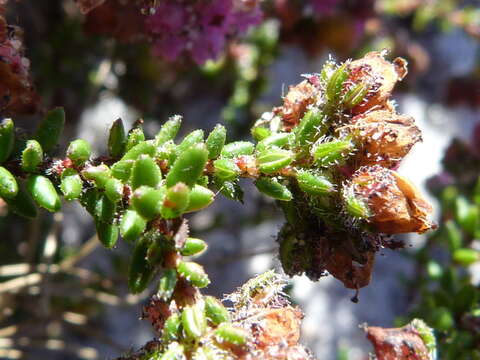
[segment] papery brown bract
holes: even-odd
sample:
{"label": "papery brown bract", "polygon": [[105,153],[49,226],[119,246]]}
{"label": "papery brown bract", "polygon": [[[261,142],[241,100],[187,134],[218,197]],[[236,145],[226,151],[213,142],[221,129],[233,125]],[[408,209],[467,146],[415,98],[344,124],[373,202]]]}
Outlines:
{"label": "papery brown bract", "polygon": [[367,338],[370,340],[374,348],[376,358],[380,360],[431,360],[430,352],[416,328],[412,324],[407,324],[406,326],[399,328],[366,327]]}
{"label": "papery brown bract", "polygon": [[[351,110],[353,114],[359,114],[371,109],[392,108],[388,102],[389,98],[396,83],[404,78],[407,73],[407,62],[403,59],[399,58],[395,59],[392,63],[384,59],[383,53],[377,52],[371,52],[366,54],[363,58],[354,61],[349,64],[350,75],[347,81],[351,86],[360,82],[364,82],[370,85],[370,91],[362,102]],[[350,88],[347,85],[346,89]]]}
{"label": "papery brown bract", "polygon": [[291,86],[287,94],[283,99],[284,103],[283,106],[274,108],[273,112],[282,118],[284,129],[288,131],[297,125],[307,110],[308,106],[315,103],[320,93],[320,90],[308,80],[305,80],[295,86]]}
{"label": "papery brown bract", "polygon": [[392,111],[386,110],[378,110],[359,115],[353,118],[350,125],[347,126],[354,138],[361,147],[361,150],[356,154],[356,159],[360,165],[381,165],[385,167],[393,167],[406,156],[414,144],[421,140],[421,132],[415,124],[413,117],[404,115],[400,115]]}
{"label": "papery brown bract", "polygon": [[379,166],[362,167],[354,174],[351,180],[351,184],[355,195],[364,200],[368,205],[371,215],[368,220],[377,231],[388,234],[394,234],[412,232],[422,233],[434,228],[434,224],[428,219],[432,211],[432,207],[423,197],[415,186],[407,179],[400,175],[396,172]]}
{"label": "papery brown bract", "polygon": [[357,289],[367,286],[370,281],[375,258],[375,254],[372,252],[367,252],[366,255],[367,260],[364,265],[354,260],[354,258],[347,252],[339,248],[334,248],[332,253],[327,259],[325,267],[328,272],[343,283],[346,288]]}

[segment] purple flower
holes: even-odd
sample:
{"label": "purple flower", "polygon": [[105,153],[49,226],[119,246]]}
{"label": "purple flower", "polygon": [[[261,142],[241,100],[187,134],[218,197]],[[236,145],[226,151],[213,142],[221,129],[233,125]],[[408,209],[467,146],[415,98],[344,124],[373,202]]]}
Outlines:
{"label": "purple flower", "polygon": [[229,38],[244,32],[251,26],[259,23],[262,18],[262,13],[257,0],[205,0],[201,1],[189,0],[164,0],[156,7],[154,14],[147,18],[146,25],[153,43],[153,50],[156,55],[164,58],[169,61],[173,61],[182,55],[189,55],[197,64],[203,64],[209,59],[216,59],[224,49]]}
{"label": "purple flower", "polygon": [[336,7],[339,2],[339,0],[311,0],[311,7],[312,5],[314,11],[320,15],[332,15]]}

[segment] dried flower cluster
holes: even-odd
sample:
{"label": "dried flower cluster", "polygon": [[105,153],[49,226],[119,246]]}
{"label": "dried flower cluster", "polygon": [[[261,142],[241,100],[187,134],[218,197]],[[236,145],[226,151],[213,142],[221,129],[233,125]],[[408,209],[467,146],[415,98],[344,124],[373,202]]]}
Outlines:
{"label": "dried flower cluster", "polygon": [[282,204],[288,221],[280,233],[280,258],[286,272],[291,275],[305,273],[315,280],[327,271],[342,281],[349,288],[359,288],[369,283],[375,254],[381,247],[395,248],[402,245],[386,235],[410,232],[423,233],[434,226],[429,219],[431,207],[423,198],[415,186],[394,170],[416,142],[421,141],[421,133],[411,117],[397,114],[394,106],[390,99],[393,88],[407,73],[406,62],[402,59],[395,59],[392,63],[387,61],[381,53],[373,52],[367,54],[364,58],[338,65],[328,62],[320,74],[310,74],[300,84],[291,87],[284,98],[283,105],[275,108],[257,123],[257,127],[274,129],[280,134],[293,134],[299,141],[290,148],[297,153],[292,172],[297,174],[295,181],[287,180],[293,195],[293,202]]}
{"label": "dried flower cluster", "polygon": [[[281,291],[286,284],[285,280],[273,272],[269,271],[250,280],[235,292],[225,298],[234,305],[228,309],[224,308],[221,302],[211,297],[204,297],[203,301],[196,303],[204,307],[207,315],[205,329],[200,337],[193,344],[189,339],[189,330],[183,322],[176,326],[172,326],[173,319],[180,317],[191,309],[191,305],[182,305],[170,304],[170,309],[159,298],[155,298],[145,307],[144,314],[161,336],[158,340],[153,340],[139,351],[121,358],[118,360],[150,359],[157,358],[158,354],[167,354],[170,350],[172,357],[165,359],[186,359],[177,353],[177,357],[173,357],[174,352],[181,348],[188,359],[237,359],[248,360],[259,359],[272,360],[276,359],[295,360],[309,360],[313,359],[309,351],[299,344],[301,320],[304,316],[299,309],[290,305],[288,299]],[[192,322],[196,320],[198,325],[199,320],[192,317]]]}
{"label": "dried flower cluster", "polygon": [[366,327],[365,330],[368,338],[374,347],[375,355],[378,360],[432,360],[436,359],[436,341],[432,330],[421,320],[415,318],[412,322],[400,328],[393,328],[389,329],[378,327]]}

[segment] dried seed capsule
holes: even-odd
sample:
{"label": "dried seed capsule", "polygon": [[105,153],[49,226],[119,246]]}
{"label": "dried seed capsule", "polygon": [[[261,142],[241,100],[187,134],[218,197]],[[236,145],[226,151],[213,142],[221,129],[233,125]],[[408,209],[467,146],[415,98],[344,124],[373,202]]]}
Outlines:
{"label": "dried seed capsule", "polygon": [[195,304],[184,308],[181,315],[183,328],[188,337],[195,338],[199,338],[204,334],[206,330],[207,324],[204,307],[203,303],[198,302]]}
{"label": "dried seed capsule", "polygon": [[251,129],[251,131],[252,137],[258,142],[266,138],[272,134],[272,132],[268,129],[264,127],[260,126],[256,126]]}
{"label": "dried seed capsule", "polygon": [[193,146],[202,142],[203,142],[204,138],[204,134],[203,130],[197,129],[185,136],[181,143],[177,146],[176,151],[176,155],[178,156],[188,149],[192,148]]}
{"label": "dried seed capsule", "polygon": [[236,164],[234,160],[230,159],[221,158],[213,162],[214,168],[214,173],[217,178],[222,181],[229,181],[234,180],[240,175],[240,170]]}
{"label": "dried seed capsule", "polygon": [[135,189],[141,186],[149,186],[153,188],[157,187],[160,182],[162,178],[161,172],[158,166],[154,160],[150,156],[146,155],[140,155],[133,165],[131,179],[132,188]]}
{"label": "dried seed capsule", "polygon": [[181,334],[180,332],[181,330],[181,318],[179,314],[175,313],[173,313],[173,314],[169,316],[165,322],[165,324],[163,330],[163,337],[166,341],[170,341],[179,339]]}
{"label": "dried seed capsule", "polygon": [[0,163],[4,162],[8,159],[12,152],[14,145],[15,139],[14,122],[10,119],[4,119],[0,124]]}
{"label": "dried seed capsule", "polygon": [[171,342],[168,346],[167,350],[163,353],[159,359],[160,360],[185,360],[186,358],[185,354],[184,353],[184,346],[176,342]]}
{"label": "dried seed capsule", "polygon": [[260,153],[257,158],[258,167],[261,172],[268,174],[276,172],[288,165],[293,161],[294,157],[294,153],[288,150],[284,150],[279,148],[270,148]]}
{"label": "dried seed capsule", "polygon": [[146,220],[135,211],[133,210],[126,210],[123,215],[120,222],[120,232],[123,238],[127,241],[131,242],[135,242],[145,230],[147,225]]}
{"label": "dried seed capsule", "polygon": [[40,143],[44,151],[49,151],[53,149],[57,144],[59,140],[60,136],[63,131],[65,120],[65,113],[63,108],[58,107],[48,112],[40,124],[37,130],[35,135],[35,139]]}
{"label": "dried seed capsule", "polygon": [[329,142],[321,143],[315,145],[313,151],[314,160],[318,165],[323,166],[327,166],[332,164],[337,163],[345,159],[350,151],[353,149],[353,145],[350,140],[334,140]]}
{"label": "dried seed capsule", "polygon": [[104,164],[96,166],[89,166],[84,168],[81,173],[85,179],[89,180],[94,181],[96,185],[99,189],[103,189],[106,183],[111,177],[111,171],[109,167]]}
{"label": "dried seed capsule", "polygon": [[145,141],[145,136],[142,128],[140,127],[133,127],[129,132],[127,138],[125,147],[127,152],[134,147],[139,144]]}
{"label": "dried seed capsule", "polygon": [[173,165],[166,178],[166,183],[167,187],[173,187],[176,183],[183,182],[188,186],[193,187],[195,183],[203,172],[208,158],[208,153],[205,144],[201,143],[190,147],[180,153],[178,158]]}
{"label": "dried seed capsule", "polygon": [[354,61],[349,64],[349,76],[347,80],[349,84],[363,83],[374,84],[373,88],[369,90],[363,101],[350,110],[354,114],[365,113],[368,109],[386,107],[392,91],[397,81],[401,81],[407,72],[406,66],[407,64],[405,60],[398,58],[391,63],[385,60],[381,52],[371,52],[366,54],[363,58]]}
{"label": "dried seed capsule", "polygon": [[186,213],[200,210],[205,208],[209,206],[213,202],[215,195],[212,191],[205,187],[199,185],[195,185],[190,192],[189,199],[189,203],[187,207],[183,212]]}
{"label": "dried seed capsule", "polygon": [[347,67],[348,63],[344,63],[335,70],[329,79],[326,88],[326,94],[327,98],[330,102],[334,103],[338,101],[341,95],[344,83],[347,79],[349,75],[349,71]]}
{"label": "dried seed capsule", "polygon": [[229,322],[231,320],[230,315],[228,311],[219,300],[212,296],[204,296],[205,306],[205,312],[207,317],[213,324],[218,325],[225,322]]}
{"label": "dried seed capsule", "polygon": [[190,200],[190,190],[186,184],[182,183],[177,183],[172,187],[167,190],[165,198],[161,212],[162,217],[166,219],[170,219],[175,218],[179,216],[184,212],[188,205]]}
{"label": "dried seed capsule", "polygon": [[[119,180],[115,178],[110,178],[105,184],[105,194],[112,202],[116,203],[122,199],[123,197],[124,186],[122,182]],[[112,171],[113,173],[113,168]]]}
{"label": "dried seed capsule", "polygon": [[182,120],[182,116],[176,115],[171,117],[170,117],[168,121],[163,124],[159,132],[155,138],[155,142],[156,146],[160,146],[168,141],[173,140],[176,136],[180,128]]}
{"label": "dried seed capsule", "polygon": [[173,294],[177,281],[177,273],[175,269],[165,269],[160,280],[158,289],[157,294],[159,297],[165,301],[169,300]]}
{"label": "dried seed capsule", "polygon": [[217,124],[208,137],[206,141],[206,144],[208,152],[208,158],[211,159],[217,158],[220,154],[225,144],[226,140],[226,129],[223,125]]}
{"label": "dried seed capsule", "polygon": [[390,234],[413,232],[422,233],[435,227],[435,225],[429,220],[429,216],[432,210],[431,205],[425,201],[417,189],[406,179],[394,171],[377,166],[372,167],[362,167],[352,176],[351,183],[352,190],[355,197],[364,200],[371,214],[368,220],[379,232]]}
{"label": "dried seed capsule", "polygon": [[181,254],[184,256],[189,256],[198,255],[202,253],[207,250],[208,246],[206,242],[200,239],[194,238],[188,237],[190,238],[187,238],[183,247],[181,250]]}
{"label": "dried seed capsule", "polygon": [[116,211],[116,204],[111,201],[106,197],[104,193],[100,194],[96,204],[94,212],[92,215],[97,219],[105,223],[109,224],[113,223]]}
{"label": "dried seed capsule", "polygon": [[297,173],[297,179],[300,189],[305,192],[312,195],[325,195],[331,193],[334,189],[334,185],[324,176],[307,171],[302,170]]}
{"label": "dried seed capsule", "polygon": [[283,147],[291,144],[294,137],[293,133],[280,132],[269,136],[266,138],[262,140],[257,144],[256,149],[259,152],[261,152],[268,149],[272,147],[277,147],[281,148]]}
{"label": "dried seed capsule", "polygon": [[264,194],[277,200],[288,201],[292,200],[292,194],[287,187],[281,184],[275,179],[270,178],[266,177],[263,177],[256,180],[255,184],[258,190]]}
{"label": "dried seed capsule", "polygon": [[112,165],[111,170],[112,176],[119,180],[126,181],[130,178],[131,170],[135,161],[133,160],[121,160]]}
{"label": "dried seed capsule", "polygon": [[155,155],[156,149],[155,145],[154,145],[153,141],[142,141],[128,150],[121,160],[136,160],[139,156],[143,154],[148,155],[152,157]]}
{"label": "dried seed capsule", "polygon": [[64,195],[64,198],[69,201],[75,200],[79,198],[82,192],[83,182],[77,171],[71,168],[63,170],[61,177],[60,189]]}
{"label": "dried seed capsule", "polygon": [[192,285],[202,288],[209,285],[210,281],[202,266],[194,262],[187,262],[181,261],[177,267],[178,273],[192,283]]}
{"label": "dried seed capsule", "polygon": [[463,248],[455,250],[452,257],[455,262],[462,265],[463,266],[469,266],[476,262],[480,260],[480,254],[477,250],[466,248]]}
{"label": "dried seed capsule", "polygon": [[108,248],[112,248],[116,243],[118,239],[118,235],[119,233],[117,225],[112,224],[104,222],[100,220],[95,220],[97,235],[100,241],[104,247]]}
{"label": "dried seed capsule", "polygon": [[356,160],[361,165],[381,165],[385,167],[391,167],[397,164],[402,158],[406,156],[414,144],[421,140],[421,132],[415,124],[413,117],[397,114],[393,111],[389,110],[378,110],[355,116],[346,127],[362,150],[357,153]]}
{"label": "dried seed capsule", "polygon": [[161,189],[154,189],[146,186],[142,186],[133,192],[132,203],[133,207],[140,215],[148,220],[150,220],[160,215],[161,210],[164,197],[165,197],[165,190]]}
{"label": "dried seed capsule", "polygon": [[17,195],[13,199],[4,198],[8,205],[8,209],[14,213],[20,216],[31,219],[36,217],[38,213],[35,203],[32,198],[23,185],[19,184]]}
{"label": "dried seed capsule", "polygon": [[116,158],[120,158],[124,153],[126,149],[126,144],[127,140],[124,125],[120,118],[115,120],[112,125],[109,132],[108,145],[108,149],[110,156]]}
{"label": "dried seed capsule", "polygon": [[309,146],[315,142],[318,138],[324,134],[325,130],[322,125],[325,117],[320,111],[316,110],[309,110],[303,117],[298,126],[294,128],[293,132],[295,136],[295,141],[297,145],[302,146]]}
{"label": "dried seed capsule", "polygon": [[149,241],[145,238],[141,238],[137,243],[133,252],[129,269],[128,284],[129,288],[132,293],[139,293],[143,291],[147,286],[153,274],[154,268],[150,264],[147,259],[147,253],[149,245]]}
{"label": "dried seed capsule", "polygon": [[248,333],[243,329],[239,328],[227,323],[224,323],[219,325],[217,329],[215,330],[215,334],[219,342],[226,342],[237,345],[242,345],[246,344],[248,337]]}
{"label": "dried seed capsule", "polygon": [[61,203],[60,198],[54,187],[52,183],[49,179],[44,176],[40,175],[31,175],[27,180],[26,185],[27,189],[30,193],[37,204],[42,207],[51,212],[55,212],[59,211],[61,207]]}
{"label": "dried seed capsule", "polygon": [[234,158],[243,155],[249,155],[253,154],[255,146],[253,143],[246,141],[237,141],[225,145],[222,150],[221,152],[221,156],[227,158]]}
{"label": "dried seed capsule", "polygon": [[26,172],[36,172],[38,167],[43,160],[43,151],[41,145],[35,140],[28,140],[25,148],[22,153],[21,162],[22,170]]}

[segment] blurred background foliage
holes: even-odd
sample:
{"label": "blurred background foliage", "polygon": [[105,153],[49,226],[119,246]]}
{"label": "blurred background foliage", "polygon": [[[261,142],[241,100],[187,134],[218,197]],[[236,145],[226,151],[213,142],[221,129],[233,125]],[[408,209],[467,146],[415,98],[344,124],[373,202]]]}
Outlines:
{"label": "blurred background foliage", "polygon": [[[15,117],[17,125],[31,131],[46,110],[63,105],[67,114],[65,144],[78,135],[95,143],[99,154],[111,121],[120,116],[131,124],[142,115],[145,132],[151,136],[171,114],[184,114],[186,131],[196,128],[210,130],[218,120],[226,125],[232,140],[249,139],[248,129],[263,112],[278,104],[284,87],[299,81],[300,74],[319,71],[320,64],[331,55],[341,61],[387,47],[392,55],[408,59],[410,74],[396,92],[404,113],[414,112],[425,134],[423,162],[410,165],[413,172],[434,171],[441,172],[429,181],[429,187],[438,201],[438,231],[412,242],[412,249],[405,251],[398,267],[389,264],[392,275],[380,291],[382,302],[402,304],[372,318],[353,315],[356,323],[374,319],[391,326],[394,316],[400,326],[414,317],[422,318],[436,330],[440,359],[480,359],[480,264],[479,260],[480,242],[480,127],[474,127],[480,120],[480,5],[479,1],[365,0],[271,0],[243,2],[261,12],[262,17],[249,20],[248,29],[240,26],[235,33],[224,33],[225,40],[209,59],[194,59],[188,51],[170,59],[154,48],[162,41],[144,29],[139,10],[145,3],[108,0],[84,15],[73,0],[9,1],[6,16],[8,22],[21,28],[32,81],[40,98],[38,112]],[[96,359],[115,356],[152,338],[148,327],[137,322],[139,306],[149,295],[129,296],[126,287],[126,246],[113,252],[97,248],[92,223],[80,209],[70,205],[61,215],[42,214],[38,219],[27,221],[10,214],[3,206],[0,221],[2,236],[0,259],[0,358]],[[199,260],[212,274],[211,294],[231,292],[254,272],[269,268],[275,245],[271,238],[279,226],[278,214],[271,202],[248,193],[245,207],[223,200],[207,214],[192,219],[193,234],[212,240],[209,253]],[[315,321],[326,321],[328,326],[305,329],[306,340],[322,359],[363,359],[369,348],[365,343],[352,341],[342,327],[342,319],[322,317]],[[292,282],[294,300],[305,303],[299,292],[309,293]],[[371,296],[366,290],[359,301],[368,304]],[[339,297],[338,291],[324,288],[327,296]],[[443,164],[428,165],[443,157]],[[322,331],[330,332],[321,343]],[[453,136],[461,136],[447,147]],[[427,141],[440,136],[441,142]],[[395,291],[403,294],[398,300]]]}

